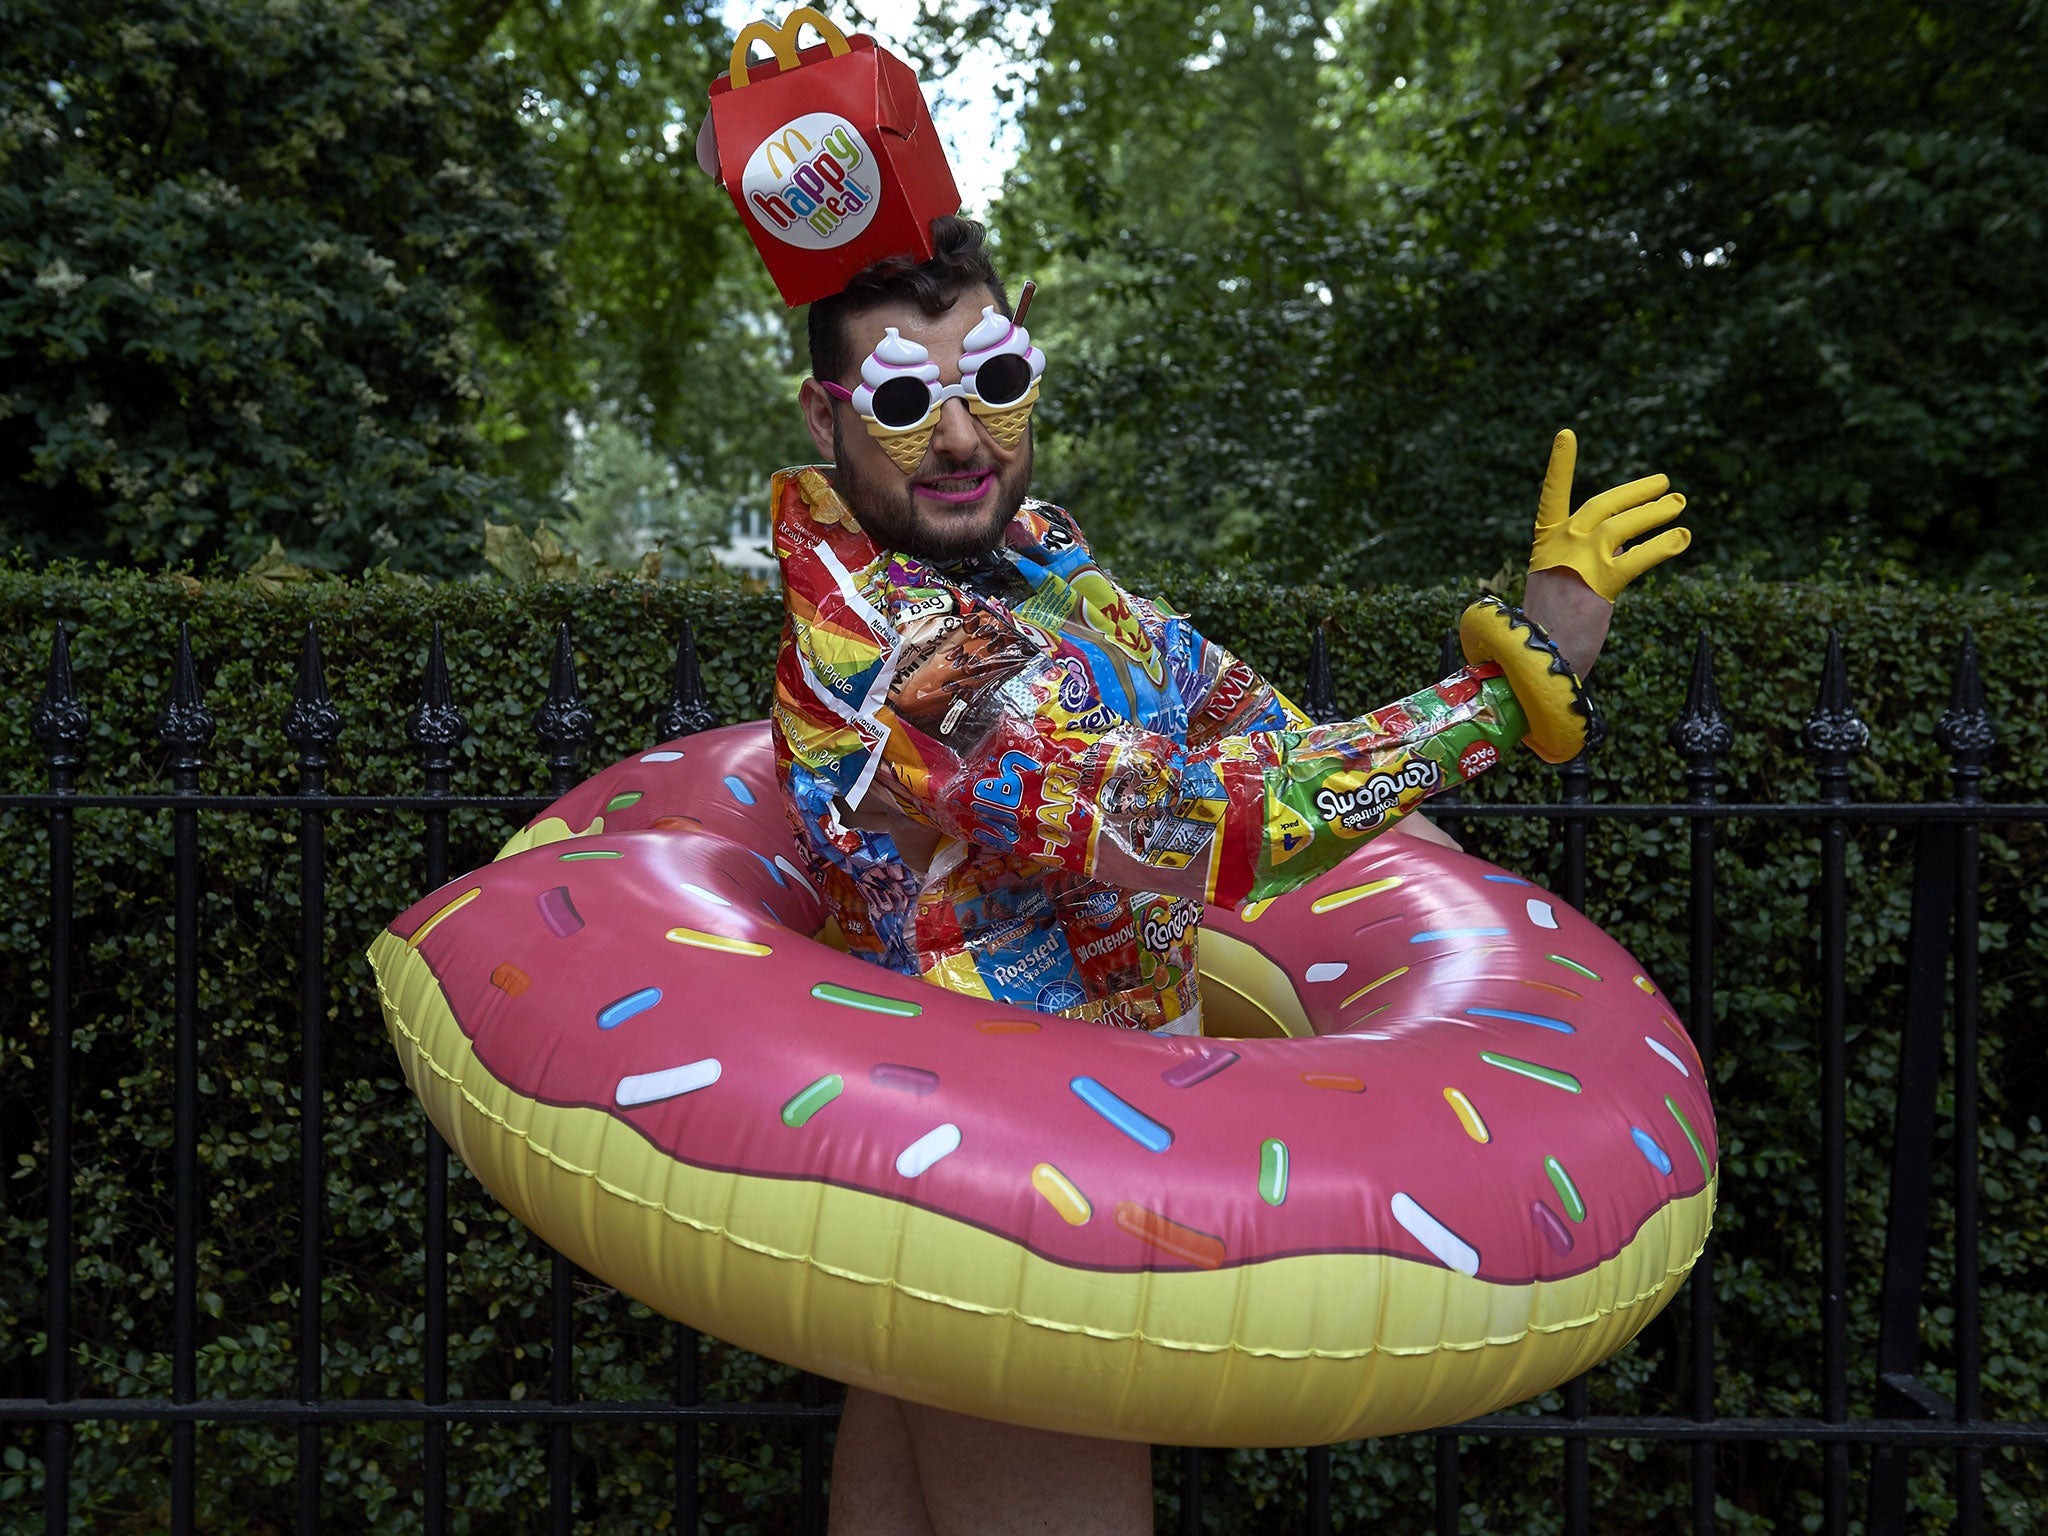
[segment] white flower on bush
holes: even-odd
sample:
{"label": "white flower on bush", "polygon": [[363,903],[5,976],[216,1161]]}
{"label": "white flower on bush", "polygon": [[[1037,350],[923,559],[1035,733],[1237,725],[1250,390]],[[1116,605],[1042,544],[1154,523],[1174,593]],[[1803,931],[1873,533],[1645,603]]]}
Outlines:
{"label": "white flower on bush", "polygon": [[152,292],[156,270],[130,266],[127,275],[130,282],[145,292]]}
{"label": "white flower on bush", "polygon": [[84,414],[89,424],[96,429],[104,428],[111,420],[111,410],[105,403],[95,402],[88,407]]}
{"label": "white flower on bush", "polygon": [[67,296],[89,280],[86,276],[71,269],[61,256],[51,266],[38,270],[34,285],[39,289],[50,291],[60,299]]}

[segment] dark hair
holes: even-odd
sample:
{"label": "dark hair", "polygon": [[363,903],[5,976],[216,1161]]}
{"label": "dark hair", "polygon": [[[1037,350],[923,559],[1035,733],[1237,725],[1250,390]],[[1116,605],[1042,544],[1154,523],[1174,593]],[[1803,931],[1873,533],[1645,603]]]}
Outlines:
{"label": "dark hair", "polygon": [[837,382],[853,364],[845,334],[847,318],[896,301],[911,301],[931,317],[945,313],[965,291],[985,287],[993,291],[998,311],[1008,317],[1011,308],[986,245],[984,226],[971,219],[950,215],[932,221],[933,256],[920,264],[905,256],[889,257],[862,270],[840,293],[812,304],[806,317],[812,376]]}

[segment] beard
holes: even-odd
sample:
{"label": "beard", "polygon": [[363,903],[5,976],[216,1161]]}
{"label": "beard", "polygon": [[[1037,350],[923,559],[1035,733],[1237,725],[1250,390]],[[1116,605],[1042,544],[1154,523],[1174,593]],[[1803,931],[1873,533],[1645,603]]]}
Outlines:
{"label": "beard", "polygon": [[993,461],[957,463],[942,458],[926,462],[934,464],[934,475],[976,475],[993,469],[997,476],[985,506],[975,509],[919,504],[913,483],[878,453],[884,469],[874,476],[859,468],[848,454],[839,412],[833,412],[834,486],[865,531],[885,548],[936,564],[949,564],[981,555],[994,548],[1026,498],[1031,478],[1032,456],[1029,436],[1007,467]]}

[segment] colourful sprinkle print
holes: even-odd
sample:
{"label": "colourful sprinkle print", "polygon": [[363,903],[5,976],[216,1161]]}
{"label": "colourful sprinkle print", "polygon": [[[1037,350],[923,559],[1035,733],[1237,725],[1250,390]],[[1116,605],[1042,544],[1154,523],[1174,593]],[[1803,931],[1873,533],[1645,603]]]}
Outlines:
{"label": "colourful sprinkle print", "polygon": [[1447,1267],[1469,1277],[1477,1275],[1479,1257],[1476,1251],[1405,1193],[1396,1193],[1389,1204],[1396,1221],[1422,1246]]}
{"label": "colourful sprinkle print", "polygon": [[801,887],[815,897],[817,893],[809,881],[801,871],[784,856],[778,854],[773,861],[775,867],[791,878],[795,879]]}
{"label": "colourful sprinkle print", "polygon": [[1638,1127],[1631,1127],[1631,1136],[1635,1144],[1646,1160],[1661,1175],[1670,1175],[1673,1166],[1668,1155],[1649,1133]]}
{"label": "colourful sprinkle print", "polygon": [[494,967],[490,978],[491,984],[510,997],[518,997],[524,994],[531,986],[531,977],[522,969],[509,961]]}
{"label": "colourful sprinkle print", "polygon": [[697,818],[685,815],[664,815],[654,819],[651,825],[655,830],[672,831],[693,831],[702,830],[702,822]]}
{"label": "colourful sprinkle print", "polygon": [[625,996],[603,1008],[597,1015],[597,1022],[600,1028],[610,1030],[661,1002],[662,993],[660,988],[647,987]]}
{"label": "colourful sprinkle print", "polygon": [[788,881],[781,871],[776,867],[776,863],[761,853],[752,849],[748,850],[762,865],[779,886],[787,887]]}
{"label": "colourful sprinkle print", "polygon": [[1199,1268],[1214,1269],[1221,1265],[1225,1256],[1224,1244],[1219,1237],[1189,1228],[1133,1202],[1123,1201],[1116,1206],[1115,1221],[1119,1228],[1142,1242]]}
{"label": "colourful sprinkle print", "polygon": [[1304,981],[1311,983],[1320,983],[1340,979],[1348,970],[1348,962],[1317,962],[1309,965],[1304,973]]}
{"label": "colourful sprinkle print", "polygon": [[1040,1032],[1042,1027],[1038,1022],[1028,1019],[1012,1018],[979,1021],[976,1026],[979,1031],[992,1034],[1023,1034]]}
{"label": "colourful sprinkle print", "polygon": [[725,897],[703,886],[687,881],[682,881],[677,883],[682,891],[722,907],[729,907],[733,904]]}
{"label": "colourful sprinkle print", "polygon": [[1485,879],[1487,882],[1528,886],[1533,883],[1522,878],[1499,873],[1485,875]]}
{"label": "colourful sprinkle print", "polygon": [[584,920],[576,910],[566,886],[558,886],[541,893],[536,899],[538,908],[549,929],[559,938],[567,938],[584,928]]}
{"label": "colourful sprinkle print", "polygon": [[816,1114],[843,1093],[843,1078],[835,1073],[820,1078],[787,1101],[780,1112],[783,1123],[791,1129],[799,1129],[806,1125]]}
{"label": "colourful sprinkle print", "polygon": [[735,776],[728,775],[723,778],[722,782],[735,799],[742,805],[751,806],[756,803],[754,794],[743,781]]}
{"label": "colourful sprinkle print", "polygon": [[609,799],[605,807],[607,812],[628,808],[637,803],[643,798],[643,791],[622,791]]}
{"label": "colourful sprinkle print", "polygon": [[1529,898],[1525,904],[1526,914],[1534,926],[1555,931],[1559,926],[1554,909],[1550,903],[1536,898]]}
{"label": "colourful sprinkle print", "polygon": [[1400,966],[1360,988],[1342,1000],[1340,1008],[1348,1006],[1379,987],[1403,975],[1407,974],[1410,968],[1406,966]]}
{"label": "colourful sprinkle print", "polygon": [[1320,1073],[1302,1073],[1301,1080],[1308,1086],[1326,1090],[1358,1094],[1366,1091],[1366,1085],[1362,1079],[1348,1074]]}
{"label": "colourful sprinkle print", "polygon": [[1549,954],[1546,958],[1596,982],[1602,980],[1599,974],[1577,962],[1566,957],[1556,954]]}
{"label": "colourful sprinkle print", "polygon": [[830,983],[820,983],[811,988],[810,995],[816,1000],[898,1017],[918,1017],[923,1011],[923,1004],[863,992]]}
{"label": "colourful sprinkle print", "polygon": [[1071,1090],[1087,1105],[1117,1130],[1151,1152],[1163,1153],[1172,1145],[1172,1132],[1125,1101],[1092,1077],[1078,1076],[1070,1081]]}
{"label": "colourful sprinkle print", "polygon": [[443,921],[481,895],[481,887],[475,887],[459,895],[446,904],[417,929],[408,941],[408,947],[417,950],[429,933]]}
{"label": "colourful sprinkle print", "polygon": [[643,763],[662,763],[680,760],[686,755],[682,751],[665,750],[645,753],[637,760]]}
{"label": "colourful sprinkle print", "polygon": [[1471,1140],[1483,1144],[1490,1142],[1490,1133],[1481,1115],[1466,1095],[1456,1087],[1445,1087],[1443,1091],[1443,1096]]}
{"label": "colourful sprinkle print", "polygon": [[615,1103],[626,1108],[663,1101],[698,1091],[717,1082],[722,1074],[722,1063],[714,1057],[700,1060],[653,1072],[625,1077],[620,1080],[615,1091]]}
{"label": "colourful sprinkle print", "polygon": [[1531,1202],[1531,1214],[1533,1222],[1557,1255],[1563,1257],[1570,1253],[1574,1245],[1574,1239],[1569,1231],[1552,1211],[1540,1199]]}
{"label": "colourful sprinkle print", "polygon": [[765,957],[773,953],[770,945],[684,927],[668,929],[665,936],[669,941],[726,953],[756,957]]}
{"label": "colourful sprinkle print", "polygon": [[1470,1016],[1499,1019],[1528,1024],[1564,1034],[1576,1034],[1575,1028],[1567,1022],[1547,1016],[1517,1011],[1486,1008],[1468,1008],[1464,1011]]}
{"label": "colourful sprinkle print", "polygon": [[1505,936],[1509,931],[1503,927],[1470,927],[1439,930],[1429,930],[1412,935],[1409,942],[1415,944],[1465,938]]}
{"label": "colourful sprinkle print", "polygon": [[1240,1059],[1239,1053],[1232,1051],[1209,1051],[1205,1050],[1178,1063],[1162,1072],[1161,1079],[1166,1086],[1179,1089],[1190,1088],[1215,1076],[1229,1067]]}
{"label": "colourful sprinkle print", "polygon": [[1311,905],[1311,914],[1320,915],[1381,892],[1400,886],[1403,882],[1402,877],[1392,877],[1330,893],[1316,899]]}
{"label": "colourful sprinkle print", "polygon": [[1711,1178],[1712,1172],[1705,1155],[1703,1145],[1678,1104],[1668,1095],[1664,1100],[1667,1108],[1679,1125],[1695,1153],[1704,1177]]}
{"label": "colourful sprinkle print", "polygon": [[1633,979],[1635,985],[1646,994],[1652,996],[1656,995],[1656,988],[1645,976],[1637,975]]}
{"label": "colourful sprinkle print", "polygon": [[1521,985],[1549,992],[1576,1001],[1583,1001],[1583,994],[1574,990],[1548,982],[1529,978],[1521,978]]}
{"label": "colourful sprinkle print", "polygon": [[1583,1200],[1574,1182],[1560,1161],[1552,1155],[1544,1159],[1544,1168],[1567,1214],[1573,1222],[1584,1222],[1587,1212]]}
{"label": "colourful sprinkle print", "polygon": [[1485,1063],[1575,1094],[1581,1091],[1580,1081],[1574,1076],[1560,1070],[1497,1053],[1482,1051],[1478,1056]]}
{"label": "colourful sprinkle print", "polygon": [[571,862],[617,859],[624,857],[622,852],[615,850],[584,850],[567,852],[558,856],[560,862]]}
{"label": "colourful sprinkle print", "polygon": [[1680,1072],[1682,1076],[1690,1077],[1690,1071],[1678,1055],[1653,1037],[1645,1036],[1644,1041],[1653,1051],[1670,1065]]}
{"label": "colourful sprinkle print", "polygon": [[883,1063],[872,1067],[869,1076],[871,1083],[889,1090],[924,1097],[936,1091],[940,1085],[939,1075],[926,1069],[891,1063]]}
{"label": "colourful sprinkle print", "polygon": [[957,1124],[945,1123],[924,1134],[903,1150],[896,1159],[895,1167],[899,1175],[906,1178],[916,1178],[960,1147],[962,1138]]}
{"label": "colourful sprinkle print", "polygon": [[1250,903],[1241,909],[1238,916],[1246,923],[1255,922],[1271,905],[1276,898],[1268,897]]}
{"label": "colourful sprinkle print", "polygon": [[1285,1202],[1289,1179],[1290,1160],[1287,1144],[1277,1139],[1266,1139],[1262,1144],[1258,1187],[1261,1198],[1267,1205],[1277,1207]]}
{"label": "colourful sprinkle print", "polygon": [[1092,1216],[1092,1205],[1072,1182],[1056,1167],[1048,1163],[1039,1163],[1033,1169],[1031,1179],[1032,1188],[1071,1226],[1085,1225]]}

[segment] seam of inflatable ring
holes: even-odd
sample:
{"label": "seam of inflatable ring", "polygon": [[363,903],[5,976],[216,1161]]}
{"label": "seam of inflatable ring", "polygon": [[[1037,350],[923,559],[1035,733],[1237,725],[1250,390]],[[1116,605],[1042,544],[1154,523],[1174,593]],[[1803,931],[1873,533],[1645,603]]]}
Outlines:
{"label": "seam of inflatable ring", "polygon": [[[1573,1331],[1639,1306],[1663,1293],[1673,1277],[1687,1273],[1705,1246],[1704,1237],[1684,1265],[1668,1265],[1661,1281],[1629,1298],[1573,1318],[1525,1326],[1517,1332],[1470,1341],[1442,1341],[1426,1346],[1377,1345],[1356,1350],[1286,1349],[1247,1345],[1233,1341],[1220,1344],[1175,1340],[1138,1331],[1101,1329],[935,1294],[888,1277],[861,1274],[807,1255],[791,1253],[673,1210],[664,1203],[621,1188],[536,1142],[531,1133],[510,1124],[429,1053],[419,1035],[391,1008],[380,970],[377,974],[380,1002],[413,1046],[415,1059],[459,1091],[466,1102],[494,1126],[564,1172],[586,1179],[608,1195],[764,1257],[800,1264],[843,1281],[890,1290],[906,1297],[977,1316],[1004,1318],[1043,1330],[1196,1354],[1240,1354],[1256,1358],[1350,1360],[1381,1354],[1394,1357],[1416,1357],[1448,1352],[1460,1353],[1519,1344],[1531,1334]],[[1705,1186],[1710,1213],[1716,1202],[1718,1173]],[[485,1076],[527,1103],[540,1103],[510,1089],[484,1067]],[[558,1109],[584,1106],[543,1106]]]}

